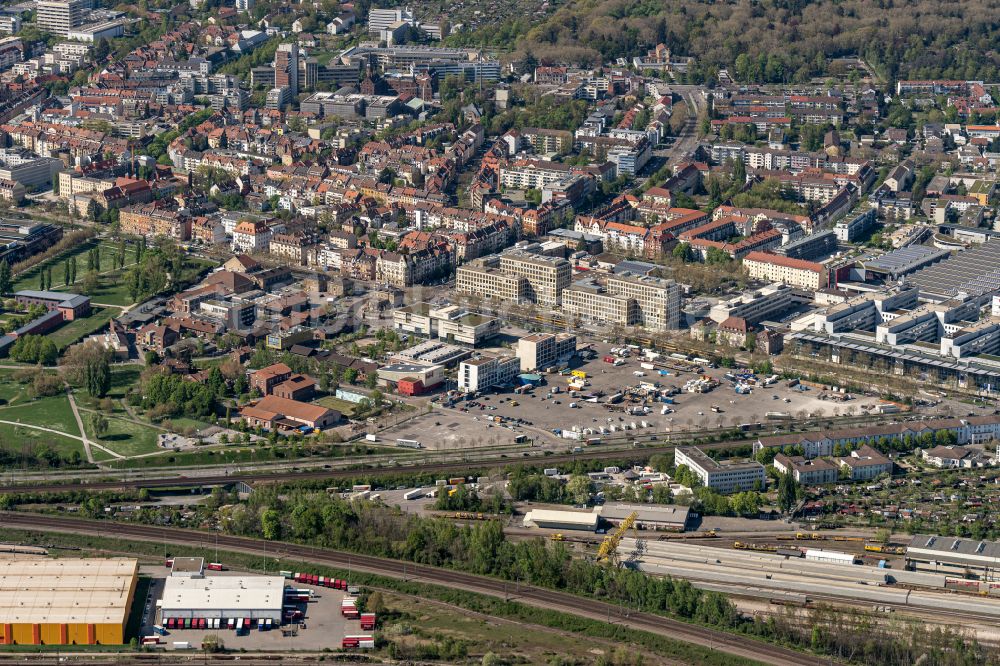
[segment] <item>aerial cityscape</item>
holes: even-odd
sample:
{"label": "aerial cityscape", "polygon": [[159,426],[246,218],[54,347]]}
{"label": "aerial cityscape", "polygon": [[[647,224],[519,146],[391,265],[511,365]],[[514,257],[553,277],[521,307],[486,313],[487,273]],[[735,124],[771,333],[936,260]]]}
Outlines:
{"label": "aerial cityscape", "polygon": [[994,2],[910,0],[531,0],[404,3],[400,0],[142,0],[134,6],[94,0],[4,0],[0,15],[0,664],[346,663],[586,666],[808,664],[922,666],[1000,664],[1000,481],[1000,8]]}

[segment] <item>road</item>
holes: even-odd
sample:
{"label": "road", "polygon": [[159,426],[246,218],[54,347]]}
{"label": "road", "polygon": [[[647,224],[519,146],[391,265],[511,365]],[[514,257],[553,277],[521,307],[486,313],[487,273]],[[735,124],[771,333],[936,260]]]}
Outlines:
{"label": "road", "polygon": [[667,164],[674,168],[679,163],[691,159],[699,141],[698,134],[698,118],[707,108],[707,103],[700,93],[700,86],[672,85],[671,89],[681,96],[688,109],[688,116],[671,149]]}
{"label": "road", "polygon": [[365,555],[279,542],[268,543],[260,540],[173,528],[120,524],[112,522],[1,512],[0,527],[104,536],[213,549],[217,547],[229,551],[280,558],[285,562],[292,560],[374,574],[396,579],[422,582],[498,598],[510,599],[526,605],[547,609],[600,621],[606,621],[734,655],[773,664],[810,665],[829,664],[829,661],[774,645],[759,642],[748,637],[693,625],[650,613],[625,611],[619,606],[547,589],[418,564]]}

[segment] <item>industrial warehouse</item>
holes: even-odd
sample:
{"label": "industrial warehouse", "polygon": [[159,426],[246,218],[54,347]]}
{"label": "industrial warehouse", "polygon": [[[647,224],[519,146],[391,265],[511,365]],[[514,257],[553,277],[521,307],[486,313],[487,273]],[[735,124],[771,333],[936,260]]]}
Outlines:
{"label": "industrial warehouse", "polygon": [[974,539],[928,535],[915,535],[906,550],[906,561],[907,567],[917,571],[930,571],[968,578],[975,578],[990,581],[1000,579],[1000,544]]}
{"label": "industrial warehouse", "polygon": [[125,558],[101,559],[39,559],[0,560],[0,630],[3,644],[68,644],[87,645],[124,643],[126,626],[138,579],[138,560]]}
{"label": "industrial warehouse", "polygon": [[276,624],[280,624],[285,580],[280,576],[217,576],[213,577],[169,576],[166,581],[161,606],[161,613],[164,618],[211,618],[230,619],[248,618],[252,620],[269,619]]}

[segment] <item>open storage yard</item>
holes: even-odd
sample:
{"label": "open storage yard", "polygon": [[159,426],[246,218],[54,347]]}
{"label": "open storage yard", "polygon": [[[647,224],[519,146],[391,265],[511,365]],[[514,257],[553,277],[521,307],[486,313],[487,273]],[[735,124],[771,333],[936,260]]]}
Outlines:
{"label": "open storage yard", "polygon": [[[574,376],[555,373],[542,374],[543,384],[526,393],[497,389],[487,391],[470,400],[457,402],[451,407],[441,407],[380,434],[387,439],[415,439],[428,449],[454,449],[513,444],[519,434],[540,443],[555,443],[561,439],[559,430],[606,428],[606,433],[595,433],[594,438],[656,436],[661,438],[673,432],[736,427],[742,424],[775,424],[817,416],[860,415],[866,410],[872,410],[883,401],[874,396],[837,394],[814,387],[791,387],[784,381],[752,388],[748,394],[737,394],[732,381],[726,379],[727,369],[702,366],[704,373],[669,368],[658,362],[652,370],[632,353],[617,366],[604,360],[610,354],[611,344],[593,344],[597,357],[572,366],[572,370],[586,372],[586,385],[573,398],[567,389]],[[662,390],[673,386],[680,392],[670,397],[671,403],[653,402],[645,414],[636,409],[625,411],[631,404],[624,398],[608,405],[609,398],[645,383],[656,385]],[[685,383],[703,376],[711,377],[718,384],[709,392],[685,392]],[[673,359],[663,359],[671,365],[680,365]],[[768,412],[774,412],[777,418],[767,418]],[[512,419],[522,419],[522,424],[511,423]],[[493,422],[499,416],[503,423]]]}

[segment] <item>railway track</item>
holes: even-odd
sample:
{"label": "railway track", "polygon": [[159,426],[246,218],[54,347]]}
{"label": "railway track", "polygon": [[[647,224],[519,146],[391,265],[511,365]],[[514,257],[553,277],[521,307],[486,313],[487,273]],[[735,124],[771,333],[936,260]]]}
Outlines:
{"label": "railway track", "polygon": [[[235,483],[241,481],[249,483],[272,483],[285,481],[327,479],[333,480],[370,475],[461,472],[476,469],[508,465],[527,464],[549,465],[590,459],[619,458],[645,459],[652,455],[673,451],[677,445],[668,444],[659,446],[647,446],[637,449],[597,449],[580,453],[513,457],[441,463],[402,465],[390,467],[362,467],[351,469],[324,469],[286,472],[221,474],[191,477],[181,476],[135,477],[87,482],[76,480],[62,483],[56,482],[17,484],[0,487],[0,493],[61,492],[80,490],[91,491],[130,488],[196,487]],[[702,449],[715,449],[747,444],[749,440],[735,440],[701,445]]]}
{"label": "railway track", "polygon": [[778,646],[759,642],[747,637],[689,624],[649,613],[625,611],[619,606],[570,594],[527,585],[513,585],[506,581],[423,565],[360,554],[318,548],[282,542],[268,544],[261,540],[175,528],[126,524],[82,519],[0,512],[0,527],[104,536],[197,547],[215,548],[255,555],[268,554],[329,566],[406,580],[412,580],[516,601],[524,604],[620,625],[739,656],[774,664],[807,665],[826,664],[830,661]]}
{"label": "railway track", "polygon": [[[241,481],[249,483],[270,483],[296,480],[337,479],[352,478],[365,475],[385,475],[415,473],[439,473],[460,472],[498,466],[532,464],[548,466],[582,460],[617,458],[644,460],[655,454],[671,452],[677,447],[691,444],[687,439],[696,433],[687,432],[657,433],[638,433],[615,439],[604,438],[603,445],[577,453],[545,455],[544,450],[498,453],[488,456],[445,462],[420,463],[415,461],[388,466],[361,463],[357,466],[348,468],[311,469],[270,472],[257,472],[247,471],[186,477],[183,473],[163,474],[149,477],[133,472],[126,472],[111,480],[106,476],[94,481],[84,480],[66,473],[67,482],[45,480],[41,482],[13,483],[0,487],[0,493],[21,493],[111,490],[126,488],[157,488],[210,486],[234,483]],[[697,445],[703,450],[722,449],[751,444],[751,439],[738,439]],[[835,417],[827,419],[843,426],[855,422],[856,417]],[[675,444],[669,442],[671,437],[683,437],[685,441]],[[636,447],[621,445],[633,440],[637,443]],[[714,429],[707,429],[701,434],[711,434]],[[819,422],[805,425],[820,427]],[[662,444],[655,444],[660,440],[667,440]]]}

